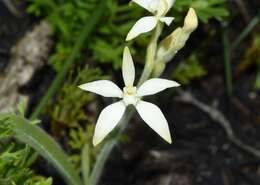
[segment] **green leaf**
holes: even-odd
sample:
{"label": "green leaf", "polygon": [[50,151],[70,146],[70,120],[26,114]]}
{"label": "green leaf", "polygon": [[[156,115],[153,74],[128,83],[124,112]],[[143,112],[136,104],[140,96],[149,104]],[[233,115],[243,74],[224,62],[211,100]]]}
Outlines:
{"label": "green leaf", "polygon": [[10,185],[12,183],[10,181],[0,178],[0,184],[3,185]]}
{"label": "green leaf", "polygon": [[42,156],[52,164],[60,173],[65,179],[65,182],[70,185],[81,185],[81,180],[79,176],[76,172],[71,163],[69,162],[68,157],[58,144],[54,141],[54,139],[49,136],[45,131],[40,128],[36,126],[31,124],[29,120],[27,120],[21,116],[11,115],[9,119],[10,124],[12,124],[14,133],[16,138],[21,141],[26,143],[33,148]]}

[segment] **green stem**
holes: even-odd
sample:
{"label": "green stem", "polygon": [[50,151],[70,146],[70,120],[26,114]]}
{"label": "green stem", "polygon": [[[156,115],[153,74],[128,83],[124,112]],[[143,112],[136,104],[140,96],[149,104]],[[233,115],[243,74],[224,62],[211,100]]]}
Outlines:
{"label": "green stem", "polygon": [[223,28],[222,40],[223,44],[224,52],[224,61],[225,75],[227,88],[227,92],[230,97],[232,95],[233,87],[232,77],[231,64],[231,55],[230,42],[228,36],[228,29],[226,25],[224,25]]}
{"label": "green stem", "polygon": [[231,46],[232,50],[233,50],[238,47],[241,43],[251,32],[259,22],[260,20],[259,15],[257,16],[255,16],[246,27],[236,39]]}
{"label": "green stem", "polygon": [[[114,147],[117,145],[118,141],[118,137],[123,133],[132,117],[135,112],[133,109],[127,112],[129,113],[122,119],[120,128],[116,134],[116,139],[107,142],[103,147],[98,157],[93,170],[92,171],[90,179],[91,185],[97,185],[98,182],[103,171],[104,166]],[[147,49],[147,53],[145,66],[142,74],[140,79],[138,83],[138,87],[140,85],[149,78],[152,72],[154,65],[156,55],[157,47],[157,43],[162,30],[162,24],[158,24],[153,34],[150,42]]]}
{"label": "green stem", "polygon": [[90,163],[91,165],[90,158],[90,145],[87,141],[83,148],[83,150],[81,156],[81,166],[82,170],[81,168],[83,179],[84,185],[91,185],[90,182]]}
{"label": "green stem", "polygon": [[117,142],[117,140],[110,140],[112,141],[108,141],[102,149],[98,157],[93,170],[92,171],[90,178],[90,183],[91,185],[95,185],[99,183],[98,182],[103,171],[104,166],[113,149]]}
{"label": "green stem", "polygon": [[150,42],[147,48],[147,52],[145,65],[144,70],[139,81],[138,86],[140,86],[143,82],[147,80],[151,74],[153,69],[156,56],[157,48],[157,44],[159,37],[160,36],[162,31],[162,27],[163,27],[161,23],[158,23],[158,24],[153,34]]}
{"label": "green stem", "polygon": [[115,139],[108,141],[107,142],[103,147],[100,153],[99,154],[94,167],[91,174],[90,181],[91,185],[97,185],[101,175],[102,175],[103,169],[105,164],[113,149],[118,143],[118,137],[123,133],[132,117],[135,111],[132,108],[128,113],[122,120],[120,124],[120,127],[117,133],[116,134],[116,139]]}
{"label": "green stem", "polygon": [[82,31],[73,48],[70,55],[66,61],[61,71],[60,71],[55,79],[47,91],[44,97],[43,97],[33,113],[32,114],[30,118],[32,119],[36,119],[41,113],[44,109],[50,99],[57,91],[60,87],[63,81],[71,67],[72,67],[73,63],[80,52],[82,48],[84,43],[86,42],[90,35],[94,30],[95,26],[97,25],[105,11],[106,3],[107,1],[103,0],[105,1],[100,1],[99,5],[97,5],[93,14],[89,18],[86,22],[86,24]]}

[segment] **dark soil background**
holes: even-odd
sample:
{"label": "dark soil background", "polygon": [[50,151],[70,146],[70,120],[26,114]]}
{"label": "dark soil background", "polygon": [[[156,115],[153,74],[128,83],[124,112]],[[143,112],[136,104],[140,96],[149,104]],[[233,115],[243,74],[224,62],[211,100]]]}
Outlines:
{"label": "dark soil background", "polygon": [[[165,143],[136,116],[130,123],[127,133],[130,133],[129,142],[119,145],[114,151],[107,165],[100,184],[109,185],[260,185],[260,160],[231,143],[224,130],[219,123],[215,122],[206,114],[192,105],[179,102],[174,90],[172,93],[163,93],[153,101],[161,108],[170,124],[173,141],[172,146]],[[260,93],[252,90],[252,86],[255,76],[255,69],[249,69],[235,78],[234,85],[234,92],[231,98],[227,96],[224,76],[223,53],[221,38],[221,27],[217,23],[213,21],[209,25],[201,26],[193,35],[188,47],[181,52],[176,61],[181,61],[189,50],[197,46],[197,42],[205,38],[209,26],[216,29],[217,35],[208,49],[205,53],[205,62],[203,63],[208,71],[208,75],[201,80],[193,82],[191,86],[185,88],[190,92],[197,98],[208,105],[217,104],[217,108],[225,115],[232,124],[232,128],[240,140],[250,145],[260,149]],[[37,20],[26,15],[15,16],[8,11],[2,2],[0,2],[0,71],[2,71],[8,63],[11,48]],[[234,20],[231,26],[231,38],[235,38],[248,22],[248,16],[251,18],[259,12],[260,4],[259,0],[250,1],[245,2],[249,8],[248,15],[242,16],[237,16],[237,20]],[[234,73],[239,60],[243,56],[243,51],[248,45],[249,41],[243,43],[234,54],[234,59],[232,64]],[[46,166],[41,166],[37,168],[42,174]],[[234,9],[238,8],[232,0],[230,4]],[[57,178],[57,184],[61,184]],[[34,95],[39,92],[34,92]]]}

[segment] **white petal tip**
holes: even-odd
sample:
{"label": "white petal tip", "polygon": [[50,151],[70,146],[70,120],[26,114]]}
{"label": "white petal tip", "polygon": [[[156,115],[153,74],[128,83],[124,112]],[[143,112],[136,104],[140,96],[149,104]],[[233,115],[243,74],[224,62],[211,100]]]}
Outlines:
{"label": "white petal tip", "polygon": [[92,143],[93,143],[94,148],[95,147],[101,143],[101,140],[96,139],[94,138]]}
{"label": "white petal tip", "polygon": [[166,137],[168,138],[164,138],[165,140],[168,144],[172,144],[172,140],[171,137]]}
{"label": "white petal tip", "polygon": [[168,87],[166,88],[178,87],[182,85],[177,82],[172,80],[165,80],[165,83],[168,83]]}
{"label": "white petal tip", "polygon": [[168,129],[164,131],[167,133],[163,134],[160,135],[162,139],[166,141],[168,144],[172,144],[172,140],[170,132],[170,130]]}
{"label": "white petal tip", "polygon": [[136,37],[130,36],[132,35],[127,35],[126,40],[127,42],[132,40]]}
{"label": "white petal tip", "polygon": [[78,88],[82,89],[82,85],[79,85]]}
{"label": "white petal tip", "polygon": [[178,87],[182,85],[174,81],[172,81],[172,87]]}
{"label": "white petal tip", "polygon": [[77,87],[83,90],[86,90],[86,86],[82,85],[80,85]]}

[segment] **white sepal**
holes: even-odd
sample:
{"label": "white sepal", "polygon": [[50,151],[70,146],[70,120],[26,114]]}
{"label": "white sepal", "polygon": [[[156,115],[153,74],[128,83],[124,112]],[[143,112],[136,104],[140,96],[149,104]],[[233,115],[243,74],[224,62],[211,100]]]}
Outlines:
{"label": "white sepal", "polygon": [[82,90],[88,91],[101,95],[105,97],[116,97],[121,98],[123,97],[123,93],[121,89],[115,84],[112,82],[108,80],[98,80],[100,81],[96,81],[80,85],[79,88],[84,89]]}
{"label": "white sepal", "polygon": [[157,18],[153,16],[147,16],[149,17],[144,17],[138,20],[129,32],[127,36],[126,41],[129,41],[135,38],[141,34],[144,33],[148,32],[152,30],[156,27],[157,22]]}
{"label": "white sepal", "polygon": [[158,4],[157,3],[157,8],[156,15],[160,17],[165,15],[168,11],[169,9],[169,5],[167,0],[160,0]]}
{"label": "white sepal", "polygon": [[156,8],[158,8],[158,5],[160,0],[131,0],[134,2],[145,9],[152,13],[155,13],[156,9],[157,10]]}
{"label": "white sepal", "polygon": [[161,16],[160,21],[164,23],[168,26],[171,24],[174,19],[173,17],[162,17]]}
{"label": "white sepal", "polygon": [[148,102],[143,101],[139,101],[137,105],[136,104],[136,108],[142,119],[158,134],[165,140],[169,143],[172,143],[172,141],[169,129],[168,123],[160,109],[160,108],[153,104]]}
{"label": "white sepal", "polygon": [[135,78],[135,69],[132,57],[130,51],[128,47],[125,47],[123,57],[122,71],[123,75],[124,82],[126,87],[128,87],[133,86],[133,85]]}
{"label": "white sepal", "polygon": [[144,82],[137,90],[137,94],[139,97],[151,95],[155,94],[164,90],[168,88],[181,86],[177,82],[169,80],[158,78],[154,78]]}
{"label": "white sepal", "polygon": [[119,122],[123,116],[125,111],[126,107],[122,101],[121,101],[110,105],[103,109],[98,119],[95,129],[93,140],[93,145],[95,146],[99,144],[116,126]]}

